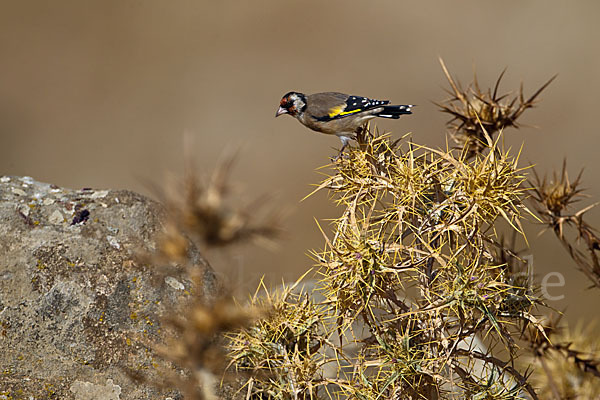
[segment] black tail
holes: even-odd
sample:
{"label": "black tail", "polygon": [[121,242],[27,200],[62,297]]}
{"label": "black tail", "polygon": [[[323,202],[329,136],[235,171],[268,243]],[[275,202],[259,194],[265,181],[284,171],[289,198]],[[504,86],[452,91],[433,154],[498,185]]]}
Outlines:
{"label": "black tail", "polygon": [[411,109],[414,105],[386,105],[380,113],[376,114],[378,117],[387,118],[398,119],[401,115],[408,114],[412,114]]}

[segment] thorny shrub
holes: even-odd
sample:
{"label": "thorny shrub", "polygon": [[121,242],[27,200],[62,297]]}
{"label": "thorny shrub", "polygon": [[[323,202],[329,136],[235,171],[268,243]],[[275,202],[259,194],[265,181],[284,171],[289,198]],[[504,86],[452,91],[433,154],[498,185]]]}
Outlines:
{"label": "thorny shrub", "polygon": [[[306,273],[294,283],[270,291],[263,283],[244,308],[226,299],[210,307],[199,302],[174,325],[185,340],[176,342],[177,356],[168,358],[175,366],[187,370],[186,398],[213,398],[212,385],[233,380],[237,386],[227,396],[245,399],[324,399],[328,398],[389,399],[456,399],[571,398],[579,389],[582,395],[600,392],[598,343],[585,342],[583,347],[547,316],[554,313],[544,305],[533,282],[524,273],[527,264],[515,248],[517,239],[526,244],[522,222],[543,223],[552,229],[581,269],[597,285],[600,275],[595,251],[599,249],[596,233],[582,218],[588,207],[572,215],[566,211],[579,194],[579,177],[571,183],[564,169],[559,178],[528,181],[529,167],[520,166],[519,155],[500,146],[503,129],[518,126],[517,120],[554,78],[525,100],[522,86],[517,97],[497,94],[502,73],[493,90],[481,91],[477,80],[464,91],[441,62],[453,96],[438,106],[454,117],[447,125],[459,148],[440,150],[414,143],[407,137],[395,140],[369,126],[357,135],[357,145],[333,164],[331,172],[314,191],[327,190],[340,211],[330,230],[321,227],[326,247],[311,254],[316,264],[314,274]],[[230,211],[223,201],[224,185],[220,178],[204,188],[190,182],[182,204],[171,204],[173,228],[161,247],[163,256],[181,259],[187,252],[183,238],[192,237],[205,246],[227,245],[252,236],[273,237],[277,231],[271,222],[250,224],[248,213]],[[575,227],[576,238],[583,239],[584,250],[577,249],[564,232],[566,226]],[[580,380],[577,388],[561,374],[564,369]],[[207,358],[223,357],[229,364],[218,368]],[[512,231],[513,241],[504,240],[505,231]]]}

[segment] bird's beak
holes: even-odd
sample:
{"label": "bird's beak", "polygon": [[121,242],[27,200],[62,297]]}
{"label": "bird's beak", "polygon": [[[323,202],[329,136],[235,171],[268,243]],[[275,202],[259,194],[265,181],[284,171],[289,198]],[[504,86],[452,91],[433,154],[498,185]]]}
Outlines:
{"label": "bird's beak", "polygon": [[289,113],[288,112],[288,110],[284,108],[283,108],[280,106],[276,113],[275,117],[277,117],[283,114]]}

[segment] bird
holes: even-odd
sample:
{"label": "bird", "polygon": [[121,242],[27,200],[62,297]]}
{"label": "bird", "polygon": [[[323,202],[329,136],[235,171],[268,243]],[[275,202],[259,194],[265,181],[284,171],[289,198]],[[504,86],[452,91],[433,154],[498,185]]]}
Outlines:
{"label": "bird", "polygon": [[295,118],[305,126],[315,131],[338,136],[342,143],[342,147],[337,158],[341,155],[351,139],[354,139],[356,134],[360,132],[366,122],[376,117],[397,119],[406,114],[412,114],[411,109],[415,105],[390,105],[390,100],[376,100],[365,97],[352,95],[336,92],[324,92],[307,95],[299,92],[292,91],[285,94],[282,98],[275,117],[286,114]]}

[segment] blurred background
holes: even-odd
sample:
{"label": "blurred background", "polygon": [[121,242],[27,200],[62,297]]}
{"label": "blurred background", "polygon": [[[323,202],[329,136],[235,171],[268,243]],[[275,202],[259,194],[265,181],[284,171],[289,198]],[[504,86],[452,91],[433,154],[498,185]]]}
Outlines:
{"label": "blurred background", "polygon": [[[431,102],[444,100],[446,83],[437,58],[443,57],[452,74],[464,84],[470,82],[475,67],[482,87],[492,86],[503,67],[509,67],[500,91],[515,91],[522,80],[529,95],[556,73],[560,76],[542,95],[538,108],[527,111],[521,121],[531,126],[506,132],[507,145],[517,148],[524,142],[523,163],[534,162],[540,172],[553,170],[567,156],[572,177],[585,166],[584,181],[592,200],[600,198],[599,147],[596,94],[600,92],[599,1],[566,2],[555,0],[484,2],[479,1],[423,2],[384,0],[366,2],[332,1],[167,1],[161,0],[33,1],[0,1],[0,175],[29,175],[38,180],[72,188],[124,188],[151,195],[146,181],[162,184],[167,174],[182,174],[184,153],[193,154],[198,170],[208,173],[226,149],[241,149],[233,176],[235,196],[247,203],[268,192],[275,208],[288,210],[284,225],[287,233],[275,251],[246,245],[225,254],[208,254],[215,269],[232,278],[234,284],[251,290],[263,273],[270,284],[295,279],[313,264],[308,250],[323,248],[324,241],[314,221],[338,216],[324,193],[299,202],[322,177],[316,169],[326,164],[341,143],[335,138],[311,132],[289,117],[273,118],[281,96],[292,89],[308,93],[331,90],[418,105],[412,117],[378,121],[378,126],[399,136],[411,131],[416,142],[435,147],[445,147],[445,116]],[[548,304],[566,312],[569,322],[594,317],[598,297],[550,232],[538,238],[538,228],[532,224],[527,229],[537,277],[555,271],[565,275],[565,287],[550,287],[549,294],[565,298]],[[598,211],[587,216],[593,225],[600,226]],[[184,144],[184,132],[192,138]]]}

